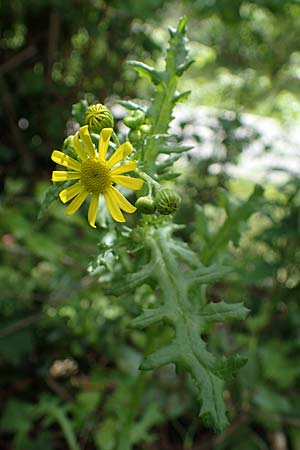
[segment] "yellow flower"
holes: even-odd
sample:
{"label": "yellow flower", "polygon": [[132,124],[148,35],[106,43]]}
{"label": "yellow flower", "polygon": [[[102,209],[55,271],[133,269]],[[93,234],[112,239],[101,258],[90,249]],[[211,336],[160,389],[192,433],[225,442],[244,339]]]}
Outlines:
{"label": "yellow flower", "polygon": [[114,183],[129,189],[138,190],[143,186],[143,180],[122,175],[135,169],[138,164],[134,161],[129,161],[114,167],[132,152],[133,148],[130,142],[124,142],[112,155],[106,162],[106,156],[112,131],[112,128],[104,128],[101,132],[97,153],[88,130],[88,125],[82,127],[75,135],[72,142],[73,147],[79,159],[79,161],[57,150],[54,150],[51,157],[54,162],[68,168],[68,171],[53,171],[52,176],[52,182],[58,182],[72,180],[78,180],[75,184],[62,190],[59,195],[62,202],[65,203],[71,201],[67,208],[67,214],[72,215],[77,211],[90,194],[91,196],[88,213],[88,220],[91,226],[95,228],[95,222],[98,209],[99,199],[100,195],[103,195],[109,211],[114,220],[118,222],[126,222],[121,210],[130,214],[137,210],[114,186]]}

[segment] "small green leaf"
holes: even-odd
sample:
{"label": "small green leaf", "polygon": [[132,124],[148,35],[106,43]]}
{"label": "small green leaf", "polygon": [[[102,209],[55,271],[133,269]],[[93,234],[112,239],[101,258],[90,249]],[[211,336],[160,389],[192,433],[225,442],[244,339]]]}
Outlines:
{"label": "small green leaf", "polygon": [[175,94],[173,99],[174,103],[181,103],[186,101],[189,97],[191,93],[191,90],[188,90],[182,93]]}
{"label": "small green leaf", "polygon": [[161,146],[159,149],[159,153],[167,154],[176,153],[183,153],[188,151],[192,149],[194,147],[190,146],[184,146],[180,144],[175,143],[177,144],[170,143],[169,145],[165,146]]}
{"label": "small green leaf", "polygon": [[208,323],[213,323],[222,322],[226,320],[243,320],[247,315],[249,311],[242,303],[229,304],[222,301],[218,303],[210,303],[204,306],[201,312],[201,317]]}
{"label": "small green leaf", "polygon": [[144,112],[148,111],[146,110],[148,109],[132,101],[124,101],[122,100],[118,103],[127,109],[132,111],[139,110]]}
{"label": "small green leaf", "polygon": [[162,162],[156,164],[158,174],[159,173],[161,173],[163,171],[167,168],[173,165],[173,163],[177,161],[182,156],[179,154],[172,156],[166,159]]}
{"label": "small green leaf", "polygon": [[141,370],[149,370],[160,367],[167,364],[177,362],[180,358],[180,352],[176,344],[174,343],[167,346],[157,350],[149,355],[145,357],[140,367]]}
{"label": "small green leaf", "polygon": [[221,266],[221,265],[214,264],[208,267],[203,266],[196,270],[190,272],[187,277],[187,281],[190,285],[195,284],[204,284],[213,282],[217,281],[221,279],[232,271],[232,269],[228,267]]}
{"label": "small green leaf", "polygon": [[194,62],[194,60],[189,60],[189,61],[183,64],[180,64],[177,69],[176,71],[176,75],[180,77]]}
{"label": "small green leaf", "polygon": [[135,70],[136,70],[141,77],[144,77],[154,84],[157,85],[162,81],[163,77],[162,73],[158,71],[152,67],[148,66],[148,65],[138,61],[128,61],[127,63]]}
{"label": "small green leaf", "polygon": [[144,328],[154,323],[164,320],[167,316],[165,308],[153,308],[155,309],[144,310],[144,311],[141,315],[134,319],[131,323],[132,326],[138,328]]}
{"label": "small green leaf", "polygon": [[248,358],[239,355],[235,355],[226,359],[224,356],[220,361],[218,361],[214,368],[214,373],[219,377],[227,381],[230,381],[238,370],[244,366],[247,362]]}
{"label": "small green leaf", "polygon": [[126,292],[130,291],[136,287],[141,285],[145,281],[150,279],[153,273],[154,269],[153,264],[148,264],[143,266],[140,270],[134,273],[127,274],[126,276],[120,278],[114,282],[111,288],[106,290],[109,294],[119,295]]}

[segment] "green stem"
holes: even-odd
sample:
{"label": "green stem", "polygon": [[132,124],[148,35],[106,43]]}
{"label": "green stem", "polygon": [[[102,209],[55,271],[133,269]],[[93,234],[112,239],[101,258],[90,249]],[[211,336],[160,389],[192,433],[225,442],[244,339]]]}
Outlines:
{"label": "green stem", "polygon": [[[162,134],[167,132],[169,125],[172,119],[172,111],[174,107],[173,101],[178,79],[175,76],[172,80],[171,76],[166,83],[166,91],[162,93],[163,92],[157,92],[156,97],[153,103],[152,108],[159,110],[159,114],[153,126],[152,133],[153,135],[158,134]],[[149,146],[145,150],[145,166],[148,172],[152,173],[156,173],[155,161],[156,161],[158,152],[158,148],[160,144],[160,140],[150,140]]]}
{"label": "green stem", "polygon": [[120,146],[120,142],[118,138],[118,137],[114,131],[112,133],[112,139],[115,144],[119,147]]}
{"label": "green stem", "polygon": [[[178,80],[177,77],[170,77],[166,84],[167,88],[165,93],[164,98],[161,102],[162,107],[159,110],[159,115],[156,120],[156,122],[152,131],[153,134],[159,134],[167,132],[169,124],[172,119],[171,117],[172,111],[174,107],[174,103],[173,102]],[[159,97],[160,93],[156,96]]]}
{"label": "green stem", "polygon": [[145,181],[146,181],[149,186],[149,189],[151,185],[151,188],[161,189],[161,185],[157,182],[150,176],[144,172],[139,170],[140,169],[135,169],[135,171],[134,171],[139,177]]}
{"label": "green stem", "polygon": [[204,306],[206,303],[206,291],[207,285],[201,285],[200,288],[200,301],[202,306]]}
{"label": "green stem", "polygon": [[74,432],[71,424],[69,420],[62,410],[59,408],[53,405],[48,405],[50,406],[45,407],[44,412],[55,419],[60,426],[62,430],[64,436],[67,442],[68,446],[70,450],[80,450],[80,448],[77,442],[75,433]]}

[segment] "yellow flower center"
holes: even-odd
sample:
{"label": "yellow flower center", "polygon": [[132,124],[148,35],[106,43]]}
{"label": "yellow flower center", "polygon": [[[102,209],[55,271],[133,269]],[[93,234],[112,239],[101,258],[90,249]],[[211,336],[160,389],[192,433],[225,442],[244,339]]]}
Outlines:
{"label": "yellow flower center", "polygon": [[110,171],[106,163],[94,160],[89,160],[83,162],[81,166],[81,181],[86,190],[91,194],[103,194],[110,187],[112,183]]}

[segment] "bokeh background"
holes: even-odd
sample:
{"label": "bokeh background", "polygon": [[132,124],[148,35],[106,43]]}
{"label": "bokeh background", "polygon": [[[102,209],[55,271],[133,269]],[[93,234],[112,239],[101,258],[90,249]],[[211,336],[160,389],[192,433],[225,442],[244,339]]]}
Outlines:
{"label": "bokeh background", "polygon": [[[300,145],[299,132],[300,104],[300,4],[298,0],[184,0],[176,1],[148,0],[64,0],[14,0],[1,2],[0,71],[0,346],[1,387],[0,448],[4,450],[126,450],[130,449],[267,450],[300,450],[300,313],[300,213]],[[251,311],[246,323],[215,327],[207,341],[211,348],[227,354],[238,350],[248,356],[249,362],[229,384],[225,393],[232,425],[221,435],[216,435],[198,420],[198,409],[188,378],[168,367],[149,374],[130,436],[129,447],[122,447],[117,438],[124,426],[122,412],[135,401],[134,383],[145,344],[145,335],[129,328],[128,324],[143,304],[143,299],[152,295],[148,285],[138,289],[130,305],[107,300],[95,278],[89,275],[87,267],[97,253],[99,235],[87,225],[83,213],[68,218],[58,201],[37,221],[38,212],[54,166],[49,158],[52,150],[60,147],[74,125],[71,113],[73,104],[81,100],[106,102],[113,109],[118,123],[125,114],[117,100],[132,98],[149,99],[152,89],[125,64],[127,59],[137,59],[160,68],[168,38],[167,26],[175,26],[184,13],[188,19],[191,54],[195,61],[182,80],[181,88],[192,90],[189,100],[177,108],[173,131],[195,147],[180,164],[184,172],[177,185],[184,200],[175,220],[188,225],[182,233],[186,241],[201,253],[202,246],[224,222],[226,203],[222,188],[232,197],[233,225],[219,250],[228,253],[236,267],[235,276],[211,289],[210,298],[217,299],[225,292],[228,299],[244,301]],[[257,196],[247,208],[241,206],[251,193],[257,181],[265,190],[264,196]]]}

